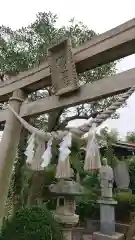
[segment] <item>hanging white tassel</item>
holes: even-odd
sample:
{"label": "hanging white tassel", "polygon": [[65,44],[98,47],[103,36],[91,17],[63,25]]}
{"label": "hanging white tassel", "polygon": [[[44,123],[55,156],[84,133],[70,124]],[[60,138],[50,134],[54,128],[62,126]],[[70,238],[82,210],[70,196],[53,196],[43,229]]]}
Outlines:
{"label": "hanging white tassel", "polygon": [[45,168],[46,167],[48,166],[51,160],[52,156],[51,150],[52,144],[52,139],[50,139],[47,144],[47,147],[44,153],[41,158],[42,158],[43,162],[42,161],[41,167]]}
{"label": "hanging white tassel", "polygon": [[99,149],[96,137],[96,124],[94,123],[93,122],[92,126],[89,131],[88,136],[88,140],[87,142],[86,153],[84,166],[84,170],[89,171],[95,171],[100,169],[101,165]]}
{"label": "hanging white tassel", "polygon": [[26,149],[25,153],[24,153],[27,157],[26,163],[31,164],[33,160],[34,154],[35,140],[35,134],[33,133],[29,139],[28,142],[28,147]]}
{"label": "hanging white tassel", "polygon": [[32,134],[31,135],[28,140],[28,142],[27,140],[28,145],[32,142],[35,137],[35,134],[34,133]]}
{"label": "hanging white tassel", "polygon": [[71,148],[72,138],[72,133],[69,132],[63,139],[63,140],[60,144],[59,152],[59,156],[58,163],[56,171],[56,177],[57,179],[62,178],[68,178],[72,177],[72,170],[70,166],[69,157],[69,156],[71,152],[69,148],[70,146]]}

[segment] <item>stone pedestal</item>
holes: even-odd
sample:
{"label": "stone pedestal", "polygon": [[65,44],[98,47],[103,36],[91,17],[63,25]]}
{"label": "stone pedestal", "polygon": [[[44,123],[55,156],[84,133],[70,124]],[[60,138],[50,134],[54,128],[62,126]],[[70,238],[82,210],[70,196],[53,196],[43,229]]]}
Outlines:
{"label": "stone pedestal", "polygon": [[93,239],[98,240],[112,240],[114,239],[119,240],[123,240],[124,238],[124,234],[120,233],[116,233],[115,230],[115,208],[114,208],[117,203],[116,201],[115,201],[111,198],[105,198],[98,201],[98,202],[100,205],[100,232],[94,232],[93,237]]}
{"label": "stone pedestal", "polygon": [[115,233],[111,235],[104,234],[100,232],[94,232],[93,235],[93,240],[124,240],[124,234],[120,233]]}
{"label": "stone pedestal", "polygon": [[79,216],[75,214],[72,216],[67,216],[63,214],[64,215],[57,214],[57,211],[54,215],[55,220],[61,224],[64,238],[64,240],[72,240],[72,230],[75,225],[76,227],[76,223],[77,224],[79,220]]}
{"label": "stone pedestal", "polygon": [[72,229],[68,228],[70,229],[65,228],[64,230],[63,228],[63,234],[64,240],[72,240]]}
{"label": "stone pedestal", "polygon": [[104,200],[99,200],[98,202],[100,205],[100,229],[101,233],[105,234],[109,234],[110,235],[115,233],[115,211],[114,206],[118,203],[112,199],[102,199]]}

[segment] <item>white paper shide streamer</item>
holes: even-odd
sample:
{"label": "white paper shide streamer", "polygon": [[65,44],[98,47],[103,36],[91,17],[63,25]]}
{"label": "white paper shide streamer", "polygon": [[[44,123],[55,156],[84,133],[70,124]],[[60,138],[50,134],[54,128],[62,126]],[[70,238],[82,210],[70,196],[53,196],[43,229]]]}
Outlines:
{"label": "white paper shide streamer", "polygon": [[87,142],[86,153],[84,166],[84,170],[89,171],[95,171],[100,169],[101,165],[99,149],[96,137],[96,125],[97,124],[93,123],[91,128],[90,129],[88,133],[88,140]]}
{"label": "white paper shide streamer", "polygon": [[72,133],[69,132],[63,139],[63,140],[60,144],[59,152],[59,156],[58,163],[56,171],[56,177],[57,179],[64,178],[62,179],[69,178],[72,176],[72,171],[70,166],[69,157],[69,156],[71,152],[69,148],[70,146],[71,148],[72,138]]}
{"label": "white paper shide streamer", "polygon": [[47,147],[44,153],[41,158],[42,158],[43,162],[42,161],[41,167],[44,168],[48,166],[51,160],[52,156],[51,150],[52,144],[52,139],[50,139],[47,144]]}
{"label": "white paper shide streamer", "polygon": [[34,155],[35,141],[35,134],[33,133],[29,139],[28,141],[28,145],[24,154],[27,156],[26,163],[31,164],[33,160]]}

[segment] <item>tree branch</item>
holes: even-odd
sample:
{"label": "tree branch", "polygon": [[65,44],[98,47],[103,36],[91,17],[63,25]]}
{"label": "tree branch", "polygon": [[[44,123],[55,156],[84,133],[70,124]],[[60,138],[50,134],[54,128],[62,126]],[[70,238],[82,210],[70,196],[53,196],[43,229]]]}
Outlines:
{"label": "tree branch", "polygon": [[48,130],[49,132],[53,131],[57,131],[58,129],[58,127],[59,119],[63,111],[63,109],[59,109],[59,110],[51,112],[50,114],[49,112],[48,125]]}
{"label": "tree branch", "polygon": [[68,123],[68,122],[79,119],[86,119],[87,120],[91,117],[84,115],[86,116],[75,115],[74,116],[68,117],[65,119],[64,120],[64,121],[59,124],[57,128],[60,129],[64,129]]}
{"label": "tree branch", "polygon": [[95,117],[103,111],[97,111],[92,113],[89,115],[84,114],[86,115],[78,115],[78,114],[68,117],[67,118],[62,121],[64,122],[59,123],[58,127],[57,125],[57,130],[60,129],[64,129],[70,121],[77,120],[77,119],[81,119],[88,120],[90,118],[97,118]]}

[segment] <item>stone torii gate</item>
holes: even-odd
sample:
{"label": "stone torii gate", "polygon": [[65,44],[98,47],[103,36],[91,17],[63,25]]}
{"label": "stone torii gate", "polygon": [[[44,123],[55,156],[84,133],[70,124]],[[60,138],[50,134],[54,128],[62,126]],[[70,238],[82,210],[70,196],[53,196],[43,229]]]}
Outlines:
{"label": "stone torii gate", "polygon": [[[94,38],[83,45],[73,50],[69,38],[48,50],[48,62],[43,63],[35,69],[31,69],[25,72],[21,73],[5,82],[2,82],[0,86],[0,102],[8,101],[14,110],[22,117],[28,117],[42,114],[61,108],[73,106],[80,103],[91,102],[95,100],[99,100],[103,98],[127,91],[130,88],[135,85],[135,69],[129,70],[111,77],[106,77],[97,82],[87,84],[83,86],[79,86],[77,74],[81,73],[94,68],[129,55],[135,53],[135,18],[117,27]],[[8,192],[16,151],[20,137],[21,125],[13,114],[8,109],[6,110],[0,111],[0,122],[5,123],[5,127],[0,145],[0,222],[1,224],[4,212],[4,208]],[[55,90],[55,95],[29,103],[25,103],[25,99],[27,98],[27,94],[43,88],[52,84]]]}

